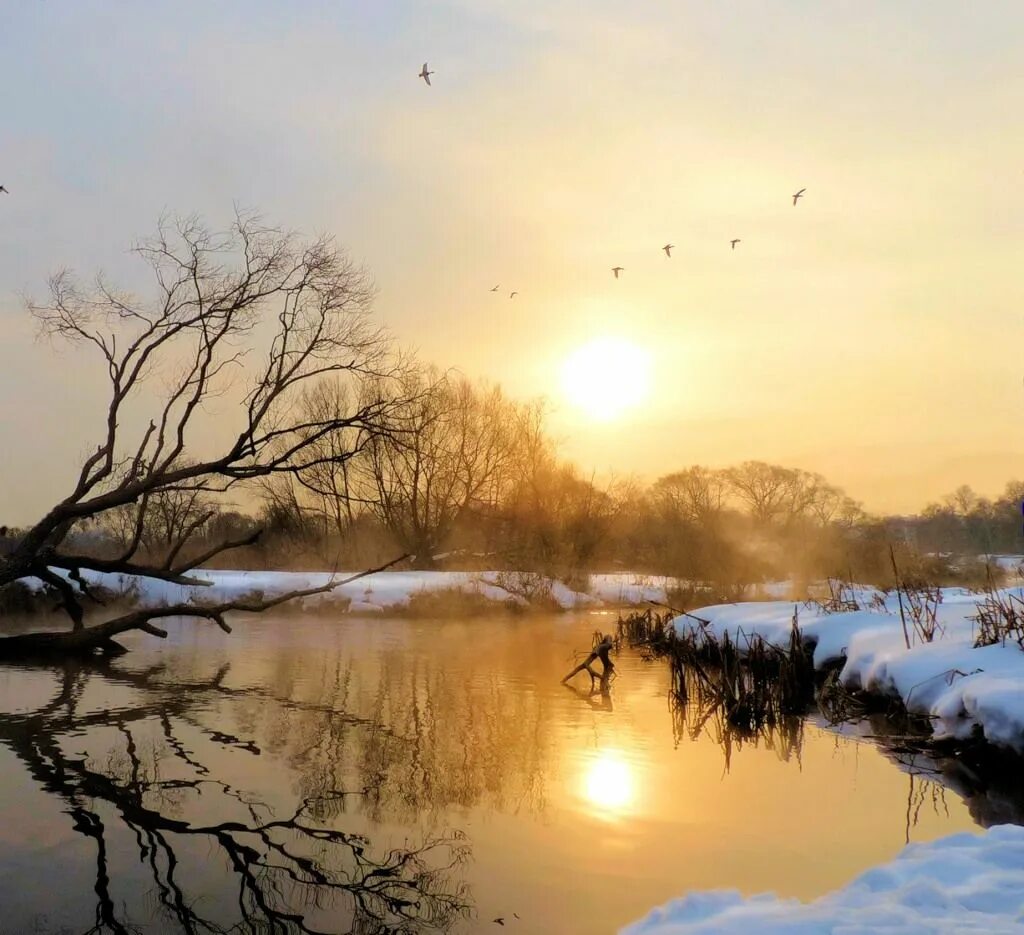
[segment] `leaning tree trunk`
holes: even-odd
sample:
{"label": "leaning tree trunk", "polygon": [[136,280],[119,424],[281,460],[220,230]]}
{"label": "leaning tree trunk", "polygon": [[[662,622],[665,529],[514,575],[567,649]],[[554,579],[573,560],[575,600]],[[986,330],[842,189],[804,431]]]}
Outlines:
{"label": "leaning tree trunk", "polygon": [[99,654],[116,655],[127,651],[113,639],[122,633],[137,630],[162,638],[167,638],[167,631],[151,623],[155,619],[183,616],[209,619],[229,634],[231,630],[223,615],[231,611],[257,613],[299,598],[326,593],[351,582],[391,567],[409,557],[404,555],[383,565],[319,587],[293,591],[265,600],[237,600],[214,604],[184,604],[137,610],[103,623],[62,632],[36,632],[0,638],[0,662],[45,657],[67,657]]}

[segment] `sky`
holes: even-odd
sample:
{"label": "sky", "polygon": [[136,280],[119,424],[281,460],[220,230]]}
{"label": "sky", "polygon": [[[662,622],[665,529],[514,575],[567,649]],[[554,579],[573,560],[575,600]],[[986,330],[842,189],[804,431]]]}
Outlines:
{"label": "sky", "polygon": [[[167,212],[199,213],[216,227],[227,223],[237,202],[290,229],[331,233],[375,276],[379,319],[422,359],[500,383],[513,397],[547,397],[560,450],[588,471],[649,479],[696,462],[717,467],[753,457],[821,471],[872,510],[913,510],[964,482],[989,495],[1024,473],[1021,248],[1024,244],[1024,128],[1019,121],[1024,5],[1006,2],[691,2],[585,0],[151,3],[40,0],[8,7],[0,40],[0,180],[11,192],[0,196],[0,443],[4,466],[0,522],[26,523],[67,490],[76,465],[98,438],[106,408],[102,373],[87,355],[38,340],[23,297],[43,294],[47,275],[65,266],[139,285],[139,268],[126,251]],[[623,346],[623,363],[603,375],[634,401],[613,418],[595,419],[562,384],[566,361],[593,341]],[[429,88],[416,76],[425,59],[435,73]]]}

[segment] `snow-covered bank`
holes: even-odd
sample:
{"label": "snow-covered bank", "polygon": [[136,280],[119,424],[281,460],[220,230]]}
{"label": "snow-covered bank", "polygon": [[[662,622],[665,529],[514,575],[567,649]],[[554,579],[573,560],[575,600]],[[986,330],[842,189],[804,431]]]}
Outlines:
{"label": "snow-covered bank", "polygon": [[[672,621],[678,633],[690,632],[721,640],[726,634],[741,647],[753,634],[782,647],[788,645],[795,610],[803,639],[814,647],[814,665],[819,668],[842,659],[840,681],[852,688],[899,697],[910,712],[931,717],[935,738],[966,738],[979,729],[989,741],[1024,748],[1024,652],[1013,642],[975,648],[977,617],[984,596],[959,589],[944,589],[935,611],[938,630],[932,643],[919,641],[908,621],[912,645],[908,650],[896,595],[862,590],[855,595],[859,604],[873,609],[834,613],[781,601],[744,603],[704,607]],[[998,592],[1003,596],[1024,597],[1024,593],[1019,588]]]}
{"label": "snow-covered bank", "polygon": [[[532,574],[511,572],[389,571],[366,576],[329,592],[301,599],[300,604],[307,609],[325,608],[350,613],[377,613],[407,609],[416,599],[428,595],[456,594],[475,596],[498,605],[576,609],[640,605],[647,601],[666,602],[671,579],[646,577],[628,573],[590,575],[588,592],[575,590],[559,580]],[[195,601],[221,602],[257,593],[269,598],[290,591],[314,588],[351,576],[352,572],[339,571],[333,575],[323,572],[195,570],[192,576],[210,582],[210,586],[191,586],[150,579],[132,578],[125,575],[83,572],[88,582],[129,598],[143,608]],[[42,583],[31,579],[37,587]]]}
{"label": "snow-covered bank", "polygon": [[867,871],[844,888],[809,903],[763,894],[745,900],[736,890],[693,893],[655,909],[646,918],[625,928],[620,935],[749,935],[818,935],[884,932],[889,935],[976,932],[994,935],[1024,932],[1024,827],[1000,825],[981,835],[960,834],[926,844],[911,844],[892,862]]}

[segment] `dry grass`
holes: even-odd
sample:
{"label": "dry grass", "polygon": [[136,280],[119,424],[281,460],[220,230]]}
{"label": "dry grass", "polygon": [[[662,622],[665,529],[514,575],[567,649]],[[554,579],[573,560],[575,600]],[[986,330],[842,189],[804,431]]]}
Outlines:
{"label": "dry grass", "polygon": [[1024,602],[1019,595],[1012,592],[1000,592],[991,580],[982,599],[977,606],[977,612],[974,617],[977,624],[975,643],[976,647],[1013,642],[1024,651]]}
{"label": "dry grass", "polygon": [[729,725],[746,730],[759,730],[781,724],[786,718],[806,712],[814,702],[815,678],[811,654],[801,639],[795,613],[789,643],[784,649],[768,643],[758,636],[744,637],[744,647],[739,647],[727,635],[721,640],[711,639],[702,629],[679,636],[669,624],[673,615],[653,613],[649,610],[619,619],[618,633],[631,644],[642,647],[654,656],[668,659],[672,675],[672,694],[678,702],[686,703],[694,694],[702,707],[719,711]]}

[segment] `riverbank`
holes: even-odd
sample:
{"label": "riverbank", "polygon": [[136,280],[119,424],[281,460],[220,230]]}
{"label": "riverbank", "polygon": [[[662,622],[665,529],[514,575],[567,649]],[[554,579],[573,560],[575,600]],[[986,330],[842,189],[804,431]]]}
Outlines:
{"label": "riverbank", "polygon": [[[325,593],[298,599],[289,607],[304,612],[327,611],[354,615],[463,613],[472,614],[483,610],[564,611],[639,606],[653,602],[665,604],[679,583],[675,579],[626,573],[586,575],[575,587],[557,579],[535,573],[503,571],[464,572],[454,571],[385,571],[370,575]],[[120,603],[143,609],[181,603],[230,601],[253,596],[272,598],[289,592],[321,587],[350,576],[352,572],[235,571],[198,569],[189,574],[205,584],[186,585],[109,573],[82,572],[87,583]],[[26,579],[33,588],[43,586],[37,579]]]}
{"label": "riverbank", "polygon": [[781,649],[789,647],[795,620],[803,644],[811,651],[815,670],[838,669],[838,682],[849,690],[900,702],[909,714],[927,719],[935,739],[979,739],[1024,750],[1024,653],[1019,643],[1024,597],[1021,587],[978,593],[957,589],[936,589],[917,596],[855,588],[847,594],[849,610],[834,611],[823,605],[773,601],[709,606],[672,619],[675,634],[721,644],[727,637],[741,652],[757,637]]}

